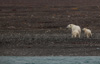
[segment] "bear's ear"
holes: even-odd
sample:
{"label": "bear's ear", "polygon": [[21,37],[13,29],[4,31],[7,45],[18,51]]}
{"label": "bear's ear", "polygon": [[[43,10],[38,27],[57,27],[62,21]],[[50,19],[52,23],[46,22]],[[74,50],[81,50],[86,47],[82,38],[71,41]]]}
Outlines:
{"label": "bear's ear", "polygon": [[87,28],[82,28],[85,29]]}
{"label": "bear's ear", "polygon": [[72,25],[74,24],[70,24],[70,27],[74,26]]}
{"label": "bear's ear", "polygon": [[74,24],[69,24],[72,25],[76,25]]}
{"label": "bear's ear", "polygon": [[73,25],[70,25],[70,27],[71,29]]}
{"label": "bear's ear", "polygon": [[69,26],[71,27],[71,23]]}

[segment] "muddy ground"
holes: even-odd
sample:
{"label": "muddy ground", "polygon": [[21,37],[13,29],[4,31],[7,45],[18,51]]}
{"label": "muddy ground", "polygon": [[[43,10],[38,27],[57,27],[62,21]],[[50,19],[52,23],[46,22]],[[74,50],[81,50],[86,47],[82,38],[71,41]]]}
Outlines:
{"label": "muddy ground", "polygon": [[[61,56],[59,55],[66,56],[81,56],[79,55],[86,56],[94,56],[92,55],[99,56],[100,54],[100,16],[100,6],[94,5],[96,6],[39,6],[35,7],[17,6],[0,6],[0,55],[3,56]],[[70,32],[66,27],[66,26],[71,23],[73,23],[81,26],[81,28],[86,27],[91,29],[93,33],[93,37],[88,39],[83,36],[83,31],[80,39],[78,38],[73,39],[71,36]]]}
{"label": "muddy ground", "polygon": [[12,30],[5,32],[6,31],[1,31],[0,34],[0,55],[3,56],[94,56],[92,55],[99,56],[100,54],[100,38],[99,40],[100,36],[100,33],[95,33],[92,38],[87,39],[82,33],[81,38],[71,38],[71,34],[65,30],[52,30],[49,32],[47,32],[46,28],[45,30],[41,29],[43,30],[38,29],[40,30],[31,31],[33,30],[27,31],[23,30],[19,31],[21,30],[15,31],[16,30],[12,31],[14,30],[10,31]]}
{"label": "muddy ground", "polygon": [[94,31],[95,29],[95,33],[97,30],[97,32],[99,31],[100,21],[100,7],[98,6],[42,6],[32,7],[16,6],[0,6],[0,29],[3,30],[27,30],[42,29],[65,29],[68,24],[73,23],[78,25],[82,27],[81,28],[85,27],[89,28]]}

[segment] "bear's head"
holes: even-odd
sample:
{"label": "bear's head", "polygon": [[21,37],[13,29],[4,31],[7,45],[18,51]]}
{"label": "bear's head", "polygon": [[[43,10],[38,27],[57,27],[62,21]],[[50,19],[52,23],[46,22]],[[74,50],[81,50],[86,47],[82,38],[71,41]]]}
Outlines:
{"label": "bear's head", "polygon": [[65,28],[70,28],[71,29],[74,25],[75,24],[70,24]]}
{"label": "bear's head", "polygon": [[88,28],[84,28],[82,30],[84,31]]}

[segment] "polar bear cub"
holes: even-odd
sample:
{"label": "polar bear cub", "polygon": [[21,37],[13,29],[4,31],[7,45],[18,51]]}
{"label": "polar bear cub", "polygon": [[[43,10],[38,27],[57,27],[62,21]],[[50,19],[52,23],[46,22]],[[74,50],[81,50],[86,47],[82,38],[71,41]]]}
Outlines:
{"label": "polar bear cub", "polygon": [[84,33],[88,39],[89,38],[92,37],[92,33],[90,29],[86,28],[81,29],[85,32]]}

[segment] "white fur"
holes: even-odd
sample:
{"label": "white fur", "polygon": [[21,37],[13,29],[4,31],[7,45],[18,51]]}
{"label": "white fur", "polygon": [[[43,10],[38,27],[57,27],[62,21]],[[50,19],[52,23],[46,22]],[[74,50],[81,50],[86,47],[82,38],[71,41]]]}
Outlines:
{"label": "white fur", "polygon": [[74,38],[79,37],[80,39],[80,34],[78,30],[74,30],[73,32],[72,30],[72,38]]}
{"label": "white fur", "polygon": [[92,37],[92,33],[90,29],[84,28],[83,29],[84,33],[88,39],[89,38]]}
{"label": "white fur", "polygon": [[72,30],[72,38],[75,37],[77,37],[77,35],[80,39],[81,30],[80,26],[74,24],[70,24],[66,27],[69,28]]}

